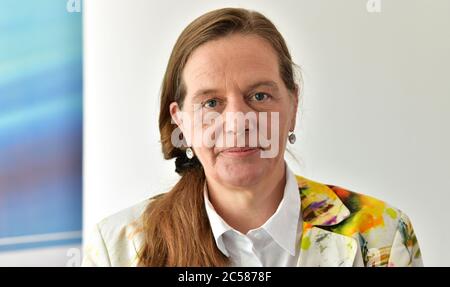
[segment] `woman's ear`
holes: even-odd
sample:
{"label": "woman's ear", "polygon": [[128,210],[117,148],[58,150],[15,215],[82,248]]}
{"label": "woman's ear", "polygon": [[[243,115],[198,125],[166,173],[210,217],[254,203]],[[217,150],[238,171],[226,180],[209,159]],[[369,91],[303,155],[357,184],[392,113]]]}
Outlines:
{"label": "woman's ear", "polygon": [[296,123],[296,119],[298,108],[299,97],[300,89],[298,85],[296,83],[294,91],[290,92],[293,94],[291,95],[292,101],[292,115],[290,125],[290,131],[294,131],[295,129]]}
{"label": "woman's ear", "polygon": [[[172,123],[176,124],[178,128],[178,139],[181,132],[184,144],[188,144],[188,146],[191,141],[190,139],[189,126],[189,118],[185,119],[183,118],[183,114],[185,114],[181,110],[177,102],[172,102],[169,107],[170,114],[172,119]],[[187,124],[187,126],[184,125]]]}
{"label": "woman's ear", "polygon": [[182,115],[181,111],[177,102],[172,102],[169,107],[170,114],[173,122],[181,129],[183,129],[182,124],[183,122]]}

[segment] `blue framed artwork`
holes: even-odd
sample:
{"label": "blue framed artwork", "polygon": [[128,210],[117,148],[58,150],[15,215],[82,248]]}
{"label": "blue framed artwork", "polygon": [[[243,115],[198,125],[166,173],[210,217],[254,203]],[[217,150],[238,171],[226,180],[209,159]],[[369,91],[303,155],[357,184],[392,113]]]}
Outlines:
{"label": "blue framed artwork", "polygon": [[67,10],[67,0],[42,0],[38,1],[8,0],[1,2],[0,19],[0,252],[30,248],[68,244],[81,243],[82,214],[82,14]]}

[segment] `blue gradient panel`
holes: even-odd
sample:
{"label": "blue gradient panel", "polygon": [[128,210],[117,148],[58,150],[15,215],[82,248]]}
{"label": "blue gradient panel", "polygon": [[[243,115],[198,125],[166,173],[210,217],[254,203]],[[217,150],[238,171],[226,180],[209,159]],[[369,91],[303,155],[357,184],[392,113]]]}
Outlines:
{"label": "blue gradient panel", "polygon": [[0,16],[0,251],[52,246],[56,245],[81,242],[81,235],[76,235],[82,228],[82,18],[81,13],[69,13],[66,9],[67,0],[42,0],[38,1],[16,0],[1,1]]}

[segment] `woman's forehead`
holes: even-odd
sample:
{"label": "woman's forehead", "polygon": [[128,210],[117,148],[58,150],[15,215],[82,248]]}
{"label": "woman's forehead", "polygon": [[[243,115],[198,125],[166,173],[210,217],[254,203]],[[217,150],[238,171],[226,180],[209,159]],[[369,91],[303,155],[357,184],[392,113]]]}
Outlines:
{"label": "woman's forehead", "polygon": [[191,89],[208,88],[205,86],[221,86],[235,82],[242,85],[246,85],[256,81],[280,81],[279,72],[278,58],[272,46],[265,40],[257,36],[241,35],[232,35],[208,42],[198,48],[193,52],[188,61],[183,72],[183,80],[187,87],[189,93],[194,91]]}

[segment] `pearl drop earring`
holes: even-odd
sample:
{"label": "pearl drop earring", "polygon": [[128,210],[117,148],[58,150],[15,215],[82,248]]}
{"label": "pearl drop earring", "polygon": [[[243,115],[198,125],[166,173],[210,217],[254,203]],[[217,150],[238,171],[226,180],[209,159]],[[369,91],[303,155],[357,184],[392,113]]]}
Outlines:
{"label": "pearl drop earring", "polygon": [[290,132],[289,136],[288,137],[289,142],[292,144],[294,144],[296,141],[296,137],[294,132]]}
{"label": "pearl drop earring", "polygon": [[186,149],[186,155],[188,159],[192,159],[194,157],[194,153],[192,149],[189,147]]}

